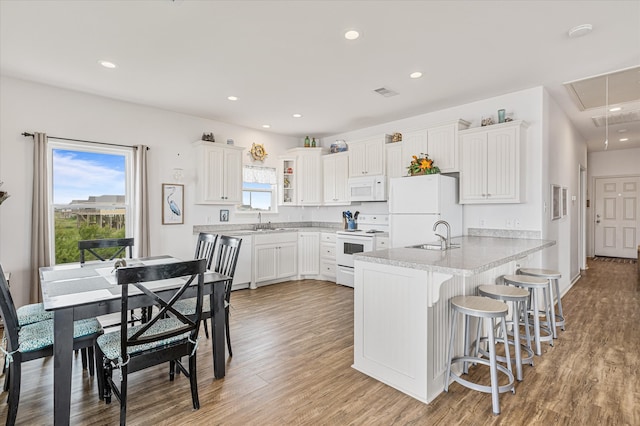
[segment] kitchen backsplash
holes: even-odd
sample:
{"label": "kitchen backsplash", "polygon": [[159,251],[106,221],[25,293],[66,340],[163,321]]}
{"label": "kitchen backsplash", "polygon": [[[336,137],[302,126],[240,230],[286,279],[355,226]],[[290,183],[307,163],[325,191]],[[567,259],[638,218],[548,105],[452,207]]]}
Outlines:
{"label": "kitchen backsplash", "polygon": [[541,232],[539,231],[516,230],[502,229],[476,228],[468,228],[468,235],[471,236],[494,237],[505,238],[537,239],[541,239]]}

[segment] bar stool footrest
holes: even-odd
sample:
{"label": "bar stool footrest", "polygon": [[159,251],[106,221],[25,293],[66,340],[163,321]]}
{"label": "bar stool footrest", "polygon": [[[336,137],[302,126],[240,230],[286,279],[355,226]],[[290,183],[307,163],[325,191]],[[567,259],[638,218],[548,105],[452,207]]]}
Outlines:
{"label": "bar stool footrest", "polygon": [[[525,350],[527,357],[521,357],[521,365],[528,364],[533,366],[534,352],[531,348],[528,347],[524,344],[520,343],[520,351]],[[504,356],[500,355],[496,355],[496,360],[499,362],[506,363],[508,359]],[[478,347],[478,352],[485,357],[489,357],[489,353],[484,349]],[[500,343],[504,344],[504,339],[501,337],[495,337],[495,343]],[[508,344],[512,346],[515,351],[515,340],[508,340]],[[488,341],[488,337],[480,337],[480,343]],[[511,356],[511,360],[515,363],[516,362],[515,353]],[[510,336],[513,336],[512,332],[508,330],[507,334]],[[475,345],[474,341],[471,346],[474,347]]]}
{"label": "bar stool footrest", "polygon": [[[486,393],[492,393],[492,389],[490,385],[483,385],[464,379],[460,376],[452,371],[450,372],[450,378],[462,385],[468,388]],[[509,383],[498,387],[498,393],[504,393],[510,391],[515,391],[514,384],[514,374],[502,365],[497,364],[496,366],[498,371],[506,374],[509,379]],[[490,362],[488,359],[471,356],[454,357],[451,361],[451,365],[462,362],[478,363],[491,367]]]}

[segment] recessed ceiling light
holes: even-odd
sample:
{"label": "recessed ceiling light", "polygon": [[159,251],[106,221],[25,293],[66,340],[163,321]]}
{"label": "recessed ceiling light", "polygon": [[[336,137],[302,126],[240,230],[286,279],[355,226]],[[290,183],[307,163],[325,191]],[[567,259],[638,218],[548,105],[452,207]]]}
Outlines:
{"label": "recessed ceiling light", "polygon": [[418,71],[416,72],[414,72],[410,74],[410,78],[415,79],[422,77],[422,73]]}
{"label": "recessed ceiling light", "polygon": [[304,115],[298,113],[294,113],[292,116],[295,118],[300,118]]}
{"label": "recessed ceiling light", "polygon": [[628,138],[622,138],[618,140],[621,142],[625,142],[629,140]]}
{"label": "recessed ceiling light", "polygon": [[610,112],[614,112],[621,111],[622,109],[622,107],[613,107],[609,109]]}
{"label": "recessed ceiling light", "polygon": [[263,124],[262,126],[263,128],[267,128],[267,129],[271,127],[269,124]]}
{"label": "recessed ceiling light", "polygon": [[238,100],[238,97],[234,96],[228,96],[227,99],[231,101],[235,101]]}
{"label": "recessed ceiling light", "polygon": [[101,60],[99,61],[100,65],[101,65],[106,68],[113,69],[117,67],[117,65],[116,64],[109,61],[103,60]]}
{"label": "recessed ceiling light", "polygon": [[591,32],[593,28],[594,27],[590,24],[582,24],[571,28],[568,32],[568,34],[570,38],[575,38],[583,36]]}
{"label": "recessed ceiling light", "polygon": [[348,40],[355,40],[359,38],[360,37],[360,33],[358,31],[354,30],[349,30],[345,32],[344,37]]}

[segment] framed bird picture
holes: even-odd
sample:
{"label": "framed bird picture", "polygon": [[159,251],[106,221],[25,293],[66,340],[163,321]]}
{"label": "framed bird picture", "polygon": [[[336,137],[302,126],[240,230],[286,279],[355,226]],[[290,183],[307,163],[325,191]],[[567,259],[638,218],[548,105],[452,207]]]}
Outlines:
{"label": "framed bird picture", "polygon": [[184,185],[180,184],[162,184],[162,225],[173,224],[184,224]]}

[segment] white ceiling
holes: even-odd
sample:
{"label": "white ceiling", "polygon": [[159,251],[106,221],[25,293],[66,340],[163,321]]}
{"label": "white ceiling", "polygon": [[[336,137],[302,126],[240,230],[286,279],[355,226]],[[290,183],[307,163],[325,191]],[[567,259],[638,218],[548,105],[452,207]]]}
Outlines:
{"label": "white ceiling", "polygon": [[[587,140],[590,152],[604,149],[604,128],[596,127],[591,117],[605,115],[604,107],[580,110],[563,83],[640,65],[640,0],[626,1],[174,1],[23,1],[1,0],[0,5],[0,74],[260,129],[268,123],[274,133],[302,137],[306,135],[327,136],[537,86],[545,86]],[[610,136],[609,149],[640,147],[640,124],[628,123],[625,144]],[[580,38],[568,38],[568,29],[584,23],[593,24],[593,32]],[[351,42],[343,39],[344,30],[358,28],[362,38]],[[372,91],[383,86],[400,95],[385,98]],[[118,64],[115,70],[104,69],[97,63],[101,58]],[[639,99],[625,104],[625,109],[639,109]],[[413,80],[407,76],[414,71],[423,71],[423,78]],[[628,84],[640,84],[639,72]],[[226,99],[230,94],[240,98],[235,103]],[[292,119],[292,113],[302,113],[304,118]],[[620,128],[610,125],[612,135]]]}

